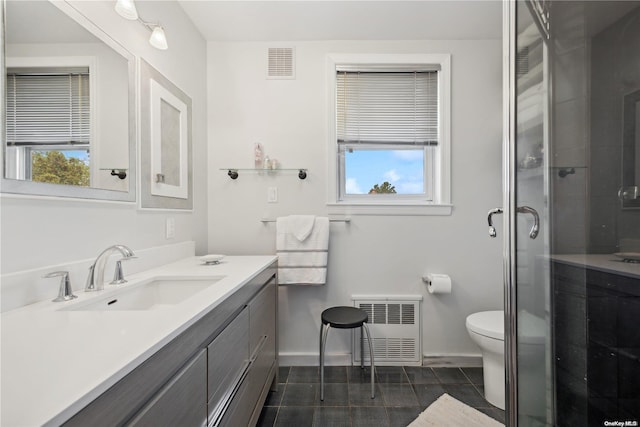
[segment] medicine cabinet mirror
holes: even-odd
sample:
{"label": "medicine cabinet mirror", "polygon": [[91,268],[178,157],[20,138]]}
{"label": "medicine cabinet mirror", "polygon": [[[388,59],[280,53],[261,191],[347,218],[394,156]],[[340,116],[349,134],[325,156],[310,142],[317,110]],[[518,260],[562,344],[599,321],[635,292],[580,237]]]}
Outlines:
{"label": "medicine cabinet mirror", "polygon": [[67,2],[5,0],[3,70],[2,84],[5,95],[2,153],[3,157],[2,193],[11,193],[125,201],[135,201],[135,61],[131,54]]}
{"label": "medicine cabinet mirror", "polygon": [[140,117],[141,135],[140,152],[141,156],[140,169],[140,208],[145,209],[172,209],[189,210],[193,209],[192,148],[192,101],[190,97],[167,78],[145,61],[140,60]]}

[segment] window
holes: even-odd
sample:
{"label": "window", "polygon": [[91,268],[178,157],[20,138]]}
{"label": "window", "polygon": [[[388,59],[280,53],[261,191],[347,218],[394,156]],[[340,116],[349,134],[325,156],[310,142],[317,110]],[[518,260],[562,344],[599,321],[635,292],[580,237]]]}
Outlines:
{"label": "window", "polygon": [[448,103],[449,55],[375,55],[362,57],[358,55],[332,59],[329,71],[333,75],[330,82],[333,93],[332,100],[333,126],[330,143],[332,163],[330,170],[335,177],[329,196],[329,204],[336,206],[378,206],[443,207],[438,213],[449,213],[449,164]]}
{"label": "window", "polygon": [[90,186],[89,160],[91,136],[91,118],[89,76],[88,66],[75,68],[7,68],[6,93],[6,117],[7,165],[8,178],[23,179],[43,182],[84,186]]}

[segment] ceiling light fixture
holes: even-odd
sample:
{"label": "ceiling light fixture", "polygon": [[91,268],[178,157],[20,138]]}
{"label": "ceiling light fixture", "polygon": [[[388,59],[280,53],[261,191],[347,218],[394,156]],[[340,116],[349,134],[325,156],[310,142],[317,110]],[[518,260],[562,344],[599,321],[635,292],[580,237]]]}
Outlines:
{"label": "ceiling light fixture", "polygon": [[152,29],[152,33],[149,39],[149,43],[154,47],[161,50],[168,50],[168,45],[165,33],[162,27],[158,25],[153,26],[143,22],[144,25],[151,29]]}
{"label": "ceiling light fixture", "polygon": [[126,19],[131,20],[138,20],[138,15],[137,10],[135,4],[133,0],[117,0],[115,7],[116,12],[121,16]]}
{"label": "ceiling light fixture", "polygon": [[168,50],[168,45],[165,33],[163,27],[158,24],[147,22],[140,18],[135,5],[134,0],[117,0],[116,2],[115,9],[118,14],[124,18],[130,20],[136,20],[142,24],[152,32],[149,41],[150,45],[160,50]]}

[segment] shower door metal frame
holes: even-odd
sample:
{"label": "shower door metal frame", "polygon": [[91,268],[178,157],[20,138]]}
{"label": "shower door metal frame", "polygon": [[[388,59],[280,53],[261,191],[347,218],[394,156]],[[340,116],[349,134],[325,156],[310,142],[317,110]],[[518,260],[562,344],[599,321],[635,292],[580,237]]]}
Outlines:
{"label": "shower door metal frame", "polygon": [[516,183],[515,179],[516,105],[516,6],[515,1],[507,0],[503,2],[503,214],[503,266],[504,300],[505,362],[505,421],[507,426],[515,427],[518,423],[518,381],[517,350],[517,299],[515,270],[516,254],[516,221],[515,214],[516,200],[515,187]]}

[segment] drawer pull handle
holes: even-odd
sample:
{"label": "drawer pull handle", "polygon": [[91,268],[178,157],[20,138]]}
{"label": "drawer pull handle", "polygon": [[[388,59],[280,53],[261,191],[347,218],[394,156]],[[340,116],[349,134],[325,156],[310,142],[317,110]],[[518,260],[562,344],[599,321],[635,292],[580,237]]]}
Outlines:
{"label": "drawer pull handle", "polygon": [[268,337],[267,335],[263,335],[261,338],[260,342],[256,348],[250,360],[252,364],[257,359],[259,354],[264,346],[266,342]]}

